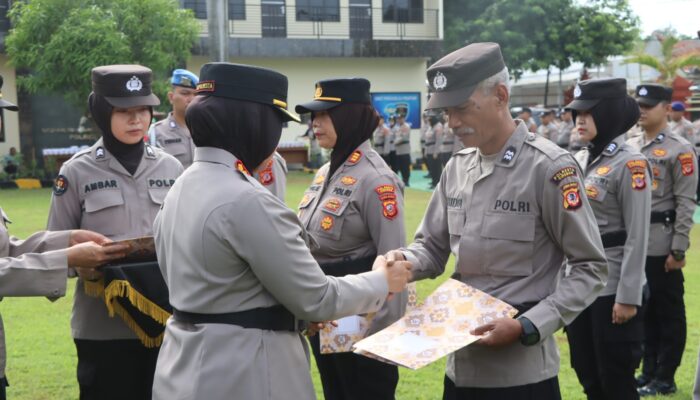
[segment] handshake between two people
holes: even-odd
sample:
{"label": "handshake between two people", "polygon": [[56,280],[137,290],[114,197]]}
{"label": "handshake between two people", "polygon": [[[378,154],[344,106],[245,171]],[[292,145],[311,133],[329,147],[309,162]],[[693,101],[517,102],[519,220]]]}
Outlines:
{"label": "handshake between two people", "polygon": [[72,230],[70,234],[69,246],[67,249],[67,258],[68,266],[75,269],[79,276],[83,279],[92,281],[100,279],[102,275],[100,267],[112,261],[124,258],[129,250],[128,244],[117,243],[98,233],[86,230]]}
{"label": "handshake between two people", "polygon": [[[378,255],[373,264],[372,271],[379,270],[384,272],[387,282],[389,290],[387,301],[390,301],[394,296],[394,294],[402,292],[410,281],[412,276],[411,272],[412,264],[406,260],[401,252],[397,250],[393,250],[384,255]],[[325,322],[309,322],[305,331],[305,334],[310,337],[314,335],[324,328],[327,323],[337,327],[337,321],[327,321]]]}

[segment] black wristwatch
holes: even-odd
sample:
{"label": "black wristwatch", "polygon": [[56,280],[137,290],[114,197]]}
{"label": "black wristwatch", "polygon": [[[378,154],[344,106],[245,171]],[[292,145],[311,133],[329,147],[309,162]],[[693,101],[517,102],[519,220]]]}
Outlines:
{"label": "black wristwatch", "polygon": [[685,259],[685,251],[681,250],[672,250],[671,253],[672,257],[677,261],[681,261]]}
{"label": "black wristwatch", "polygon": [[528,318],[521,316],[516,319],[521,323],[522,329],[522,333],[520,337],[520,341],[523,345],[527,346],[531,346],[539,343],[540,339],[540,335],[538,330],[532,322]]}

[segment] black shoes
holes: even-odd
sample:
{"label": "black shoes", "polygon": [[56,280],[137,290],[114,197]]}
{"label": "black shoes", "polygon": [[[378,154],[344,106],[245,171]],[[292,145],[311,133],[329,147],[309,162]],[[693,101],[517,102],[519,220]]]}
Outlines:
{"label": "black shoes", "polygon": [[667,395],[675,393],[677,391],[677,387],[673,381],[670,382],[653,379],[650,383],[642,387],[638,388],[638,392],[641,397],[650,396],[663,395]]}
{"label": "black shoes", "polygon": [[636,383],[638,388],[640,388],[647,385],[648,384],[652,381],[652,377],[643,373],[636,377]]}

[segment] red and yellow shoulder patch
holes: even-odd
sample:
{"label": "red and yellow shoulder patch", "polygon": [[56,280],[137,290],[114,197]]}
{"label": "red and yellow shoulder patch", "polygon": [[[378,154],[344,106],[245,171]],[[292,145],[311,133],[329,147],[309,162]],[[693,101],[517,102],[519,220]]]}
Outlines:
{"label": "red and yellow shoulder patch", "polygon": [[267,186],[268,185],[272,184],[274,181],[274,174],[272,168],[273,162],[274,161],[270,160],[267,165],[259,174],[259,180],[262,184]]}
{"label": "red and yellow shoulder patch", "polygon": [[572,211],[577,209],[581,207],[582,203],[579,191],[579,186],[578,182],[574,182],[563,185],[561,189],[563,198],[563,205],[564,209],[568,211]]}
{"label": "red and yellow shoulder patch", "polygon": [[684,176],[689,176],[693,174],[694,170],[693,160],[694,160],[694,153],[683,153],[678,156],[678,160],[680,161],[681,165],[681,171]]}
{"label": "red and yellow shoulder patch", "polygon": [[395,199],[388,199],[382,201],[383,215],[386,219],[392,220],[399,214],[398,205]]}
{"label": "red and yellow shoulder patch", "polygon": [[360,161],[360,160],[362,157],[362,152],[358,150],[355,150],[350,156],[347,161],[351,164],[355,164]]}
{"label": "red and yellow shoulder patch", "polygon": [[326,231],[330,230],[333,227],[334,223],[334,218],[330,216],[325,216],[321,219],[320,224],[321,228]]}
{"label": "red and yellow shoulder patch", "polygon": [[565,179],[569,177],[577,175],[576,174],[576,170],[574,167],[570,166],[569,167],[565,167],[556,172],[551,178],[552,182],[556,184],[558,184]]}
{"label": "red and yellow shoulder patch", "polygon": [[604,176],[610,173],[611,169],[611,167],[607,166],[602,166],[596,169],[596,174],[601,175],[599,176]]}
{"label": "red and yellow shoulder patch", "polygon": [[357,179],[351,176],[343,176],[341,179],[341,183],[347,186],[349,186],[354,185],[357,181]]}
{"label": "red and yellow shoulder patch", "polygon": [[626,163],[626,166],[630,169],[632,177],[632,188],[635,190],[642,190],[647,186],[646,181],[646,176],[647,164],[646,160],[631,160]]}
{"label": "red and yellow shoulder patch", "polygon": [[396,190],[395,185],[386,184],[384,185],[380,185],[375,188],[375,192],[380,196],[384,194],[391,193],[395,194]]}
{"label": "red and yellow shoulder patch", "polygon": [[238,160],[236,163],[236,169],[241,172],[247,175],[251,175],[247,168],[245,166],[242,162],[243,161]]}

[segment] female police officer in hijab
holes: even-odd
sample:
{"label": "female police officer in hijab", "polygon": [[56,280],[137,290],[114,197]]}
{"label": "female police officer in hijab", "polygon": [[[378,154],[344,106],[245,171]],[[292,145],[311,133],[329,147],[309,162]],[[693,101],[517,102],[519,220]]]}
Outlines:
{"label": "female police officer in hijab", "polygon": [[[634,99],[627,95],[625,79],[595,79],[580,82],[574,92],[574,100],[566,107],[572,110],[577,132],[588,145],[575,155],[585,176],[585,190],[596,218],[607,257],[609,274],[607,285],[595,302],[582,312],[567,329],[572,365],[589,399],[638,399],[634,372],[641,359],[641,343],[643,332],[643,319],[640,313],[645,276],[644,265],[647,246],[651,202],[650,173],[646,157],[625,142],[624,133],[638,121],[640,111]],[[563,169],[558,173],[559,178],[575,172]]]}
{"label": "female police officer in hijab", "polygon": [[[319,170],[299,205],[299,217],[319,246],[312,249],[312,254],[327,275],[338,276],[369,271],[375,256],[405,245],[405,230],[403,218],[403,188],[397,176],[371,146],[369,140],[380,119],[370,102],[370,82],[364,78],[323,80],[317,83],[313,101],[296,106],[296,111],[302,113],[311,112],[313,129],[321,147],[332,150],[330,161]],[[310,340],[320,373],[326,400],[369,398],[377,400],[393,399],[398,379],[397,367],[351,353],[321,354],[319,335],[313,335]],[[369,334],[379,331],[394,322],[404,314],[406,302],[406,293],[387,302],[371,323]]]}
{"label": "female police officer in hijab", "polygon": [[168,287],[174,312],[166,327],[164,342],[159,356],[153,390],[155,400],[186,399],[311,399],[315,397],[310,377],[308,353],[296,323],[298,319],[318,321],[380,310],[389,292],[402,291],[410,274],[404,265],[387,267],[382,256],[375,261],[375,271],[343,278],[326,277],[307,248],[306,233],[295,214],[250,175],[267,163],[279,141],[283,122],[298,119],[286,110],[287,78],[283,75],[264,68],[224,63],[211,63],[203,66],[195,100],[188,107],[186,121],[196,146],[194,162],[178,180],[167,197],[154,225],[159,263]]}
{"label": "female police officer in hijab", "polygon": [[[92,69],[92,91],[88,100],[90,111],[103,136],[90,148],[80,152],[63,164],[55,183],[48,221],[48,230],[87,229],[96,231],[115,241],[152,234],[153,221],[168,190],[184,169],[178,160],[162,151],[144,144],[143,140],[151,121],[152,107],[159,104],[159,100],[151,91],[152,71],[140,65],[109,65]],[[80,399],[149,399],[158,349],[144,347],[135,334],[122,319],[110,317],[103,299],[86,294],[85,287],[97,290],[101,287],[79,277],[76,288],[71,323],[72,333],[76,346],[78,358],[77,376],[80,387]]]}

